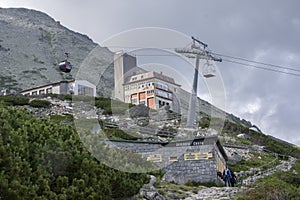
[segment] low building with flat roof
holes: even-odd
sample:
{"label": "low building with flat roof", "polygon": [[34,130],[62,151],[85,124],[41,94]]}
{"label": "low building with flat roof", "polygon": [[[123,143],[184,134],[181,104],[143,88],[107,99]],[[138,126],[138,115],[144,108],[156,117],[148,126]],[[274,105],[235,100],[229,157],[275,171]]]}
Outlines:
{"label": "low building with flat roof", "polygon": [[38,86],[21,91],[20,93],[26,96],[32,96],[48,94],[70,94],[88,96],[96,96],[96,86],[89,82],[85,80],[69,80],[67,81],[63,81],[42,85]]}

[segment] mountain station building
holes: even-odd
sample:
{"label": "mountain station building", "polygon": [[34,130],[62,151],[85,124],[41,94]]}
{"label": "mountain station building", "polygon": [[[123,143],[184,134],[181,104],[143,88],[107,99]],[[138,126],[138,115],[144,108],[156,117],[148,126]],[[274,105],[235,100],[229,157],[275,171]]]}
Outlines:
{"label": "mountain station building", "polygon": [[167,76],[160,73],[155,72],[151,71],[152,72],[148,72],[136,75],[131,76],[127,82],[123,85],[124,89],[125,97],[124,102],[138,105],[139,104],[143,104],[150,108],[155,109],[160,108],[164,106],[169,106],[173,110],[177,110],[176,103],[176,93],[180,85],[176,84],[173,78]]}
{"label": "mountain station building", "polygon": [[85,80],[70,80],[68,81],[63,81],[42,85],[24,90],[19,93],[23,94],[25,96],[33,96],[47,94],[70,94],[88,96],[96,96],[96,86],[89,82]]}
{"label": "mountain station building", "polygon": [[176,83],[173,78],[166,75],[161,72],[160,73],[152,71],[149,72],[137,67],[136,57],[123,52],[119,52],[115,54],[114,62],[115,84],[115,93],[114,98],[127,103],[131,103],[136,105],[143,104],[150,108],[154,109],[158,109],[165,106],[169,106],[170,109],[174,111],[179,111],[179,100],[178,100],[180,85]]}

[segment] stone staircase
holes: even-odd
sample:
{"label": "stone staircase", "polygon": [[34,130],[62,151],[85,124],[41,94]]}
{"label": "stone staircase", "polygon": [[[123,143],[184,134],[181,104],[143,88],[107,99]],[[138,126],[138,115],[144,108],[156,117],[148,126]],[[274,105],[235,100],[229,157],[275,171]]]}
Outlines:
{"label": "stone staircase", "polygon": [[199,193],[195,194],[194,194],[187,198],[185,199],[188,200],[229,200],[233,198],[237,193],[241,191],[241,188],[235,187],[211,187],[209,188],[203,189],[197,192]]}

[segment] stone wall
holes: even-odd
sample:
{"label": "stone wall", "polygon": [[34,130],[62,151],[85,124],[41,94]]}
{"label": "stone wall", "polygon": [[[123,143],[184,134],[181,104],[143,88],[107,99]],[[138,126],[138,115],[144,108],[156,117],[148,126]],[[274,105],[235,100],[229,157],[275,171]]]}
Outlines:
{"label": "stone wall", "polygon": [[114,144],[116,146],[124,150],[132,151],[137,153],[142,154],[150,152],[154,152],[162,147],[162,144],[158,143],[141,142],[123,141],[111,141],[113,140],[109,141]]}
{"label": "stone wall", "polygon": [[[180,142],[170,143],[166,145],[161,143],[138,142],[122,141],[110,141],[115,145],[124,150],[132,151],[140,154],[146,159],[156,164],[166,172],[163,178],[164,181],[173,182],[180,184],[183,184],[189,181],[202,182],[213,182],[217,183],[221,181],[217,176],[217,166],[216,155],[220,153],[216,144],[205,144],[200,142],[196,143],[184,142]],[[225,166],[225,160],[221,157],[222,163],[223,161]]]}

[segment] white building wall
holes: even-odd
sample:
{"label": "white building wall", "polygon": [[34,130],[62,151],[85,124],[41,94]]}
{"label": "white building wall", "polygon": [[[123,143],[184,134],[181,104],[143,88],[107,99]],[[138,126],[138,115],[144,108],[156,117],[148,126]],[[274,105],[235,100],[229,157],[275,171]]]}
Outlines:
{"label": "white building wall", "polygon": [[56,85],[52,87],[52,93],[55,94],[60,94],[60,85]]}
{"label": "white building wall", "polygon": [[96,94],[96,86],[93,84],[85,80],[76,80],[75,83],[75,85],[71,85],[71,84],[68,85],[72,87],[75,86],[74,89],[74,95],[78,95],[78,88],[79,90],[78,85],[80,85],[85,86],[93,89],[93,95],[95,98]]}

